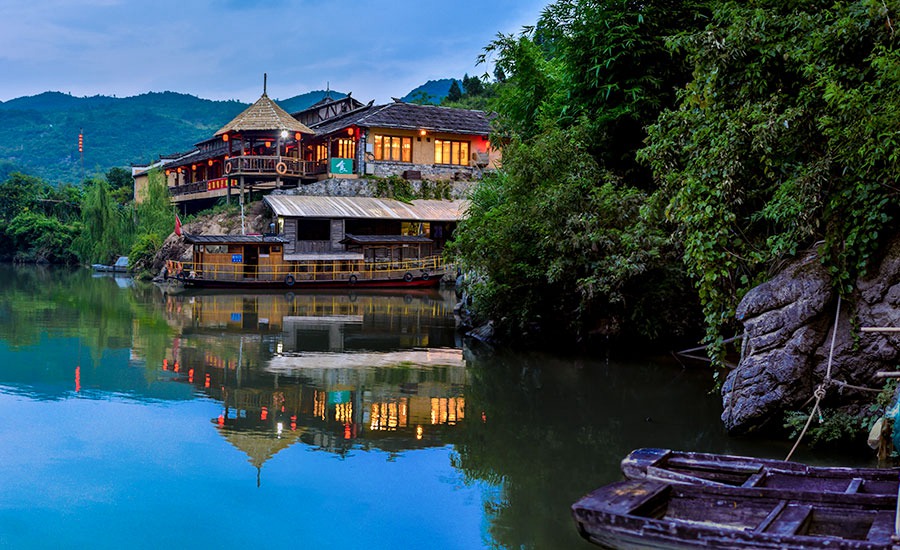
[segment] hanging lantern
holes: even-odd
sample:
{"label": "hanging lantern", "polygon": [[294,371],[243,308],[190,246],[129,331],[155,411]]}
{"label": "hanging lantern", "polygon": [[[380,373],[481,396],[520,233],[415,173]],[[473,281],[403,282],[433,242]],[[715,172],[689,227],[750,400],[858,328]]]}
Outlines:
{"label": "hanging lantern", "polygon": [[266,148],[270,148],[272,143],[271,141],[267,141],[266,140],[265,145]]}
{"label": "hanging lantern", "polygon": [[300,132],[296,132],[294,135],[294,137],[296,141],[300,141],[302,137],[302,135]]}
{"label": "hanging lantern", "polygon": [[349,136],[353,136],[354,134],[354,128],[351,127],[347,129],[347,132]]}
{"label": "hanging lantern", "polygon": [[170,169],[167,169],[166,168],[165,173],[167,176],[170,175],[171,171]]}
{"label": "hanging lantern", "polygon": [[208,166],[213,166],[214,162],[211,158],[209,161],[208,159]]}
{"label": "hanging lantern", "polygon": [[226,133],[222,135],[222,138],[223,142],[228,142],[230,138],[229,136],[230,135]]}

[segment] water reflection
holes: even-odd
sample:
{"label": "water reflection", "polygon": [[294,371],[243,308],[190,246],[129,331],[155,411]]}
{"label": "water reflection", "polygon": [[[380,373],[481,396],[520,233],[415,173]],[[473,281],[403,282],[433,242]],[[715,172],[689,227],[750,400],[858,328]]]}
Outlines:
{"label": "water reflection", "polygon": [[222,404],[221,414],[211,420],[225,439],[243,452],[258,470],[275,454],[297,442],[343,456],[354,450],[379,449],[391,453],[444,444],[445,432],[465,419],[466,364],[456,338],[450,297],[447,292],[423,292],[399,294],[369,293],[255,294],[209,293],[162,295],[166,320],[174,333],[159,367],[161,375],[192,386],[193,390]]}

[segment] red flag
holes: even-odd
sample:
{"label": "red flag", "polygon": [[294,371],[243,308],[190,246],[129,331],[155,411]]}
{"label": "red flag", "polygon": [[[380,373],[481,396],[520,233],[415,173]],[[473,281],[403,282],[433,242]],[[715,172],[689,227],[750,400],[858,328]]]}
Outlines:
{"label": "red flag", "polygon": [[182,235],[182,231],[181,227],[182,227],[181,221],[176,211],[175,216],[175,227],[174,231],[175,235],[180,236]]}

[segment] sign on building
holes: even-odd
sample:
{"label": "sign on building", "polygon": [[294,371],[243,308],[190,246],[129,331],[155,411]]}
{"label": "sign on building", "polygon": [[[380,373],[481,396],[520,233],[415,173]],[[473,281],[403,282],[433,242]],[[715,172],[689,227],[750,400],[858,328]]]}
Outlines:
{"label": "sign on building", "polygon": [[341,158],[330,158],[330,172],[333,174],[348,175],[353,173],[353,159]]}

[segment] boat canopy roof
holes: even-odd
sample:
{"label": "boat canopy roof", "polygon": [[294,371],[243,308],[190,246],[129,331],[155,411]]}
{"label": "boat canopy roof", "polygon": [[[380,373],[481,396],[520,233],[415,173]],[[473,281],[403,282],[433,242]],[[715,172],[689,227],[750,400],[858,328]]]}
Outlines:
{"label": "boat canopy roof", "polygon": [[185,233],[184,238],[185,242],[191,244],[283,244],[289,242],[285,238],[273,235],[194,235]]}

